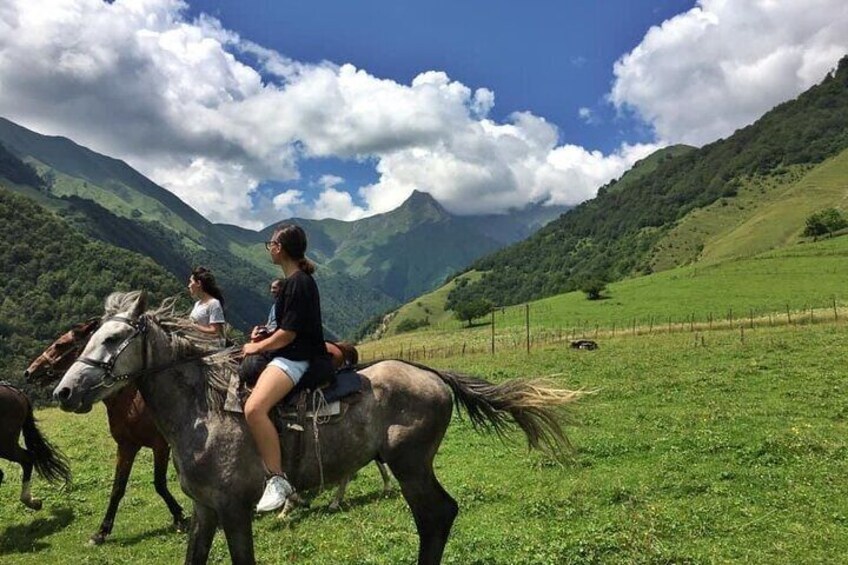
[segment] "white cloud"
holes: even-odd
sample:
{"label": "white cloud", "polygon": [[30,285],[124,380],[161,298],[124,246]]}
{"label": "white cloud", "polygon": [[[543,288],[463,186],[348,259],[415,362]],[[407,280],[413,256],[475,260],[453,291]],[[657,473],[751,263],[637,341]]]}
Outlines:
{"label": "white cloud", "polygon": [[304,207],[303,192],[295,189],[290,189],[277,194],[272,201],[274,208],[279,215],[281,219],[285,219],[300,216]]}
{"label": "white cloud", "polygon": [[578,115],[581,120],[588,124],[592,124],[597,123],[597,119],[594,112],[590,108],[586,107],[580,107],[578,110]]}
{"label": "white cloud", "polygon": [[[623,146],[608,155],[560,142],[556,126],[529,112],[515,113],[502,123],[490,117],[496,94],[485,88],[473,89],[438,71],[424,71],[407,84],[378,77],[349,64],[306,64],[241,38],[208,15],[188,21],[183,3],[176,0],[5,0],[0,7],[0,114],[43,133],[65,135],[95,150],[124,159],[212,219],[256,228],[285,216],[354,218],[386,211],[398,205],[415,189],[429,191],[450,210],[458,213],[499,212],[532,202],[576,203],[593,196],[598,186],[619,175],[657,145]],[[774,2],[729,3],[705,0],[697,8],[650,31],[639,46],[615,64],[616,81],[609,98],[620,107],[632,107],[654,125],[661,140],[700,142],[728,133],[774,104],[819,79],[845,49],[847,7],[821,0],[794,7]],[[374,163],[379,180],[360,189],[355,203],[342,179],[331,174],[317,181],[299,178],[301,161],[312,157],[350,159]],[[298,182],[300,187],[270,200],[255,191],[265,181]],[[595,116],[588,107],[577,111],[585,121]]]}
{"label": "white cloud", "polygon": [[632,108],[654,127],[659,138],[674,143],[681,142],[700,145],[731,134],[734,130],[751,123],[775,105],[797,95],[822,79],[848,51],[848,4],[842,0],[775,1],[767,0],[700,0],[695,8],[650,29],[639,45],[619,60],[614,67],[615,80],[609,99],[620,108]]}

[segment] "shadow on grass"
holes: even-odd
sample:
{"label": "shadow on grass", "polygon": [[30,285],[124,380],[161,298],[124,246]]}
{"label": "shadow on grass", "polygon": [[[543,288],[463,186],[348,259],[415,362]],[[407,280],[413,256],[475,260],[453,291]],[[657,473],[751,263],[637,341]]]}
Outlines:
{"label": "shadow on grass", "polygon": [[70,524],[74,517],[73,509],[63,507],[54,509],[49,517],[39,517],[26,524],[10,526],[0,531],[0,556],[15,553],[30,553],[39,552],[51,546],[42,539],[62,530]]}
{"label": "shadow on grass", "polygon": [[[328,504],[316,504],[313,502],[308,506],[302,506],[297,508],[285,521],[287,528],[296,529],[297,523],[306,518],[313,517],[327,516],[345,512],[355,507],[367,505],[380,500],[386,500],[398,498],[401,494],[398,489],[393,489],[387,493],[383,493],[382,490],[345,499],[342,503],[340,510],[335,511],[328,508]],[[278,512],[270,512],[259,518],[261,519],[267,516],[273,517],[275,520]]]}
{"label": "shadow on grass", "polygon": [[158,538],[162,536],[171,535],[178,537],[184,537],[187,535],[183,532],[179,532],[173,525],[169,525],[133,535],[129,537],[111,538],[107,538],[105,545],[111,542],[121,546],[133,546],[148,540]]}

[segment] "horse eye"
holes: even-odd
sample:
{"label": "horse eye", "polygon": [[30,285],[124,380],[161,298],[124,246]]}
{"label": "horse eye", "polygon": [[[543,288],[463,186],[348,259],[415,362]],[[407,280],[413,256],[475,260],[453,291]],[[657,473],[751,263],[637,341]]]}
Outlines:
{"label": "horse eye", "polygon": [[113,345],[119,342],[121,338],[118,336],[111,336],[104,339],[103,343],[107,345]]}

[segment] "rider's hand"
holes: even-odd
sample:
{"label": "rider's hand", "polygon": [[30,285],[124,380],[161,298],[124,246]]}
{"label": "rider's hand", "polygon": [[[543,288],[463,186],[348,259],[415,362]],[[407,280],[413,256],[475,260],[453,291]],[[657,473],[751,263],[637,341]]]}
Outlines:
{"label": "rider's hand", "polygon": [[247,343],[243,345],[242,350],[243,355],[251,355],[262,352],[258,343],[252,343]]}

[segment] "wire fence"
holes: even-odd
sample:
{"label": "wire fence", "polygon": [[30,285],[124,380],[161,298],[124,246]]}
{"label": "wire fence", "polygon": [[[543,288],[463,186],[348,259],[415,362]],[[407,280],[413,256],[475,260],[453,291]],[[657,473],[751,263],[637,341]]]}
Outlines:
{"label": "wire fence", "polygon": [[[426,335],[411,333],[407,342],[394,337],[390,346],[380,347],[379,343],[364,347],[361,355],[363,362],[390,358],[421,362],[427,360],[486,354],[495,355],[499,352],[524,350],[529,354],[533,349],[583,340],[595,340],[619,337],[635,337],[654,334],[693,333],[696,343],[699,335],[712,331],[738,330],[740,340],[745,341],[745,333],[764,327],[802,326],[848,319],[848,310],[832,298],[829,304],[796,308],[786,305],[779,309],[749,308],[741,310],[728,309],[724,312],[690,313],[682,316],[658,315],[635,317],[622,321],[595,323],[589,320],[563,321],[558,325],[547,312],[544,323],[537,322],[530,304],[496,308],[488,315],[488,321],[477,324],[478,331],[482,325],[489,326],[489,332],[477,331],[472,335],[462,336],[458,330],[450,334],[450,344],[421,343],[426,337],[416,342],[415,337]],[[516,310],[523,318],[523,324],[515,325]],[[512,311],[511,324],[504,323],[508,309]],[[498,324],[498,312],[502,320]]]}

